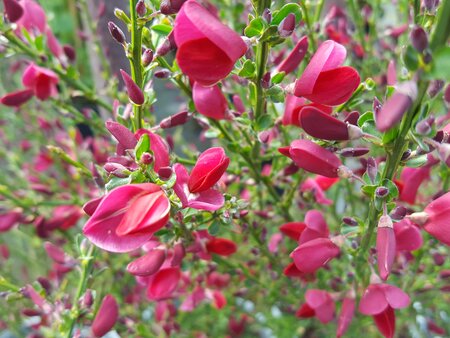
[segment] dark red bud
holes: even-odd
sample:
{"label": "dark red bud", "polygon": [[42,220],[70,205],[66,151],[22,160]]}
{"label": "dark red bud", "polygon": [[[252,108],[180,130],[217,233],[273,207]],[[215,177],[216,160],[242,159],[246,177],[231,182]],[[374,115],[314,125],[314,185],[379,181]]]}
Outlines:
{"label": "dark red bud", "polygon": [[434,80],[432,81],[431,81],[428,89],[428,93],[431,98],[435,97],[442,89],[444,87],[445,83],[444,81],[440,80]]}
{"label": "dark red bud", "polygon": [[158,176],[163,180],[167,180],[171,177],[173,172],[171,167],[161,167],[158,171]]}
{"label": "dark red bud", "polygon": [[266,8],[263,12],[262,17],[266,22],[270,24],[272,20],[272,14],[270,10],[271,9]]}
{"label": "dark red bud", "polygon": [[358,223],[354,218],[350,217],[343,217],[342,220],[343,223],[349,226],[357,226],[358,224]]}
{"label": "dark red bud", "polygon": [[168,129],[176,126],[185,124],[188,120],[189,121],[192,116],[188,111],[183,111],[178,113],[164,119],[160,122],[159,126],[163,129]]}
{"label": "dark red bud", "polygon": [[372,182],[373,183],[375,183],[378,170],[377,164],[374,158],[370,157],[369,157],[367,161],[367,171],[366,169],[367,174]]}
{"label": "dark red bud", "polygon": [[419,52],[422,53],[428,46],[428,39],[427,34],[423,28],[419,26],[415,26],[412,30],[411,32],[411,36],[410,36],[413,47]]}
{"label": "dark red bud", "polygon": [[371,150],[368,148],[345,148],[340,151],[340,155],[346,157],[357,157],[362,156],[368,153]]}
{"label": "dark red bud", "polygon": [[24,12],[24,11],[21,5],[15,0],[4,0],[4,7],[5,13],[7,17],[10,22],[15,22],[19,20],[22,16]]}
{"label": "dark red bud", "polygon": [[139,0],[136,5],[136,13],[137,13],[139,17],[143,17],[147,13],[147,9],[144,1],[143,0]]}
{"label": "dark red bud", "polygon": [[122,45],[126,43],[126,38],[123,32],[114,22],[110,21],[109,23],[108,21],[108,28],[111,35],[118,43],[122,44]]}
{"label": "dark red bud", "polygon": [[450,84],[448,85],[447,86],[444,93],[444,99],[447,104],[450,104]]}
{"label": "dark red bud", "polygon": [[74,48],[72,46],[68,45],[64,45],[63,48],[64,53],[69,61],[72,62],[74,62],[76,59],[76,52]]}
{"label": "dark red bud", "polygon": [[426,136],[430,134],[432,130],[433,124],[434,126],[435,119],[432,115],[424,120],[421,121],[417,123],[415,130],[416,130],[417,134],[424,136]]}
{"label": "dark red bud", "polygon": [[164,69],[162,70],[156,71],[154,74],[155,77],[161,79],[165,79],[170,77],[171,73],[169,70]]}
{"label": "dark red bud", "polygon": [[150,165],[153,161],[153,156],[149,153],[145,152],[141,155],[140,162],[145,165]]}
{"label": "dark red bud", "polygon": [[264,74],[261,80],[261,84],[262,88],[267,89],[270,87],[271,81],[271,76],[270,72],[268,72]]}
{"label": "dark red bud", "polygon": [[281,22],[278,27],[278,31],[280,36],[284,38],[290,36],[295,28],[296,22],[296,18],[294,14],[293,13],[289,13]]}
{"label": "dark red bud", "polygon": [[143,52],[142,57],[142,64],[145,68],[147,66],[153,61],[154,55],[153,51],[151,49],[147,49]]}
{"label": "dark red bud", "polygon": [[375,191],[375,194],[377,198],[385,198],[389,193],[389,189],[387,187],[381,186],[379,187],[377,187]]}
{"label": "dark red bud", "polygon": [[120,72],[122,76],[124,82],[127,89],[128,94],[130,101],[137,105],[141,105],[145,102],[145,98],[143,93],[141,89],[134,81],[125,71],[121,69]]}
{"label": "dark red bud", "polygon": [[407,214],[407,210],[405,207],[401,206],[398,206],[392,210],[390,214],[390,217],[394,220],[398,221],[403,219],[406,215]]}

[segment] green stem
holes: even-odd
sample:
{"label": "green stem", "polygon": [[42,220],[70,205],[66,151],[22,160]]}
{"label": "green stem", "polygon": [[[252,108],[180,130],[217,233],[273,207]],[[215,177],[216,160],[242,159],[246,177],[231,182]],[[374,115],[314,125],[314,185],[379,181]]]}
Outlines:
{"label": "green stem", "polygon": [[360,43],[364,51],[366,51],[365,33],[364,35],[365,29],[364,24],[360,8],[359,7],[357,0],[348,0],[349,7],[352,14],[352,17],[355,23],[358,37],[360,41]]}
{"label": "green stem", "polygon": [[[139,88],[143,91],[143,75],[141,62],[142,50],[142,27],[138,24],[138,20],[136,10],[136,6],[137,0],[130,0],[130,9],[131,31],[131,44],[132,50],[130,58],[131,74],[132,78]],[[134,126],[135,131],[138,129],[142,128],[142,117],[143,107],[133,104]]]}
{"label": "green stem", "polygon": [[309,41],[311,45],[313,51],[316,51],[317,47],[317,43],[315,38],[314,31],[312,24],[309,17],[308,9],[306,6],[305,1],[300,1],[300,5],[302,9],[303,14],[303,18],[306,24],[308,32]]}
{"label": "green stem", "polygon": [[320,22],[320,18],[325,1],[323,0],[319,0],[319,3],[317,5],[314,17],[314,22]]}
{"label": "green stem", "polygon": [[76,293],[73,300],[73,304],[71,312],[70,320],[66,337],[71,338],[74,327],[79,317],[79,300],[86,290],[88,280],[92,272],[95,258],[96,254],[95,246],[91,245],[88,252],[86,256],[81,258],[81,272]]}

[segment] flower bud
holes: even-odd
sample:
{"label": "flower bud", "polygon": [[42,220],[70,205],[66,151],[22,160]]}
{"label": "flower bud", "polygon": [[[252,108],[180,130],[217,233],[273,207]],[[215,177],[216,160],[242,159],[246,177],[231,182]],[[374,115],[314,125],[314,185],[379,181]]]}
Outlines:
{"label": "flower bud", "polygon": [[444,93],[444,99],[447,104],[450,104],[450,84],[448,85],[447,86]]}
{"label": "flower bud", "polygon": [[407,149],[402,155],[401,159],[402,161],[406,161],[411,155],[412,153],[411,149]]}
{"label": "flower bud", "polygon": [[118,8],[115,8],[114,11],[114,15],[119,19],[126,24],[130,24],[131,22],[130,20],[124,11]]}
{"label": "flower bud", "polygon": [[74,62],[76,59],[76,52],[74,48],[72,46],[68,45],[64,45],[63,48],[64,53],[69,61],[72,62]]}
{"label": "flower bud", "polygon": [[151,49],[147,49],[143,52],[142,57],[142,64],[145,68],[147,66],[153,61],[154,55],[153,51]]}
{"label": "flower bud", "polygon": [[171,33],[169,35],[157,49],[156,52],[157,56],[164,56],[173,50],[177,49],[176,48],[176,44],[174,39],[174,35],[175,34]]}
{"label": "flower bud", "polygon": [[406,216],[407,210],[405,207],[401,206],[398,206],[392,210],[390,214],[390,217],[394,220],[398,221],[403,219]]}
{"label": "flower bud", "polygon": [[296,22],[296,18],[294,14],[293,13],[289,13],[281,22],[278,27],[278,31],[280,36],[284,38],[289,37],[293,32],[295,28]]}
{"label": "flower bud", "polygon": [[376,188],[375,193],[376,197],[379,198],[383,199],[384,198],[389,194],[389,189],[387,187],[381,186]]}
{"label": "flower bud", "polygon": [[266,72],[263,76],[261,80],[261,84],[262,88],[267,89],[270,87],[271,81],[271,76],[270,72]]}
{"label": "flower bud", "polygon": [[128,94],[130,101],[136,105],[141,105],[145,102],[145,98],[143,93],[141,89],[134,81],[125,71],[121,69],[120,71],[123,80],[127,89]]}
{"label": "flower bud", "polygon": [[82,298],[82,306],[88,309],[91,307],[94,301],[93,296],[92,290],[88,289],[87,289],[83,297]]}
{"label": "flower bud", "polygon": [[430,83],[428,90],[428,93],[431,98],[435,97],[442,89],[444,87],[445,83],[444,81],[440,80],[432,80]]}
{"label": "flower bud", "polygon": [[358,223],[354,218],[346,216],[347,217],[343,217],[342,220],[343,223],[349,226],[357,226],[358,224]]}
{"label": "flower bud", "polygon": [[425,31],[422,27],[418,26],[416,26],[412,29],[411,34],[411,36],[410,36],[413,47],[419,52],[422,53],[428,46],[428,39],[427,35]]}
{"label": "flower bud", "polygon": [[147,9],[144,1],[143,0],[139,0],[136,5],[136,13],[137,13],[139,17],[144,17],[147,12]]}
{"label": "flower bud", "polygon": [[219,147],[216,147],[205,150],[199,157],[191,173],[188,183],[189,191],[193,193],[196,193],[208,190],[217,183],[228,167],[230,160],[226,155],[224,149]]}
{"label": "flower bud", "polygon": [[430,11],[434,11],[438,3],[438,0],[424,0],[423,3],[426,9],[426,10]]}
{"label": "flower bud", "polygon": [[166,254],[165,250],[155,249],[143,256],[135,260],[128,264],[127,268],[127,272],[136,276],[149,276],[153,275],[158,272],[164,262],[166,258]]}
{"label": "flower bud", "polygon": [[377,244],[378,264],[378,268],[380,276],[385,281],[389,275],[393,265],[395,257],[396,251],[396,242],[395,235],[393,227],[393,223],[390,217],[386,215],[381,216],[378,224],[377,235]]}
{"label": "flower bud", "polygon": [[268,131],[263,131],[259,133],[258,138],[260,141],[260,142],[265,144],[269,141],[270,137],[270,132]]}
{"label": "flower bud", "polygon": [[446,144],[441,144],[438,149],[438,153],[439,157],[441,160],[443,162],[448,166],[450,167],[450,144],[444,143]]}
{"label": "flower bud", "polygon": [[357,157],[362,156],[368,153],[371,150],[368,148],[361,147],[359,148],[344,148],[339,152],[341,156],[346,157]]}
{"label": "flower bud", "polygon": [[163,69],[162,70],[156,71],[154,74],[155,77],[161,79],[165,79],[170,77],[171,73],[169,70]]}
{"label": "flower bud", "polygon": [[270,24],[272,20],[272,14],[269,8],[265,8],[263,12],[262,17],[266,22]]}
{"label": "flower bud", "polygon": [[189,121],[192,116],[188,111],[183,111],[168,117],[162,120],[159,125],[162,129],[168,129],[177,126],[182,125]]}
{"label": "flower bud", "polygon": [[92,332],[95,337],[101,337],[103,336],[112,329],[118,319],[119,313],[118,305],[115,299],[112,295],[106,295],[103,299],[99,309],[93,322],[91,328]]}
{"label": "flower bud", "polygon": [[150,153],[146,152],[145,152],[141,155],[140,162],[145,165],[151,165],[149,164],[153,163],[154,158],[153,157]]}
{"label": "flower bud", "polygon": [[366,172],[368,176],[372,183],[375,183],[378,171],[377,163],[373,157],[369,157],[367,161],[367,167]]}
{"label": "flower bud", "polygon": [[108,21],[108,28],[111,35],[114,39],[114,40],[120,44],[124,45],[126,42],[126,38],[123,32],[114,22],[110,21],[109,23]]}
{"label": "flower bud", "polygon": [[173,172],[171,167],[161,167],[158,171],[158,176],[163,180],[167,180],[171,177]]}
{"label": "flower bud", "polygon": [[435,118],[432,116],[429,117],[417,123],[415,129],[417,134],[424,136],[426,136],[430,134],[432,130],[432,127],[435,121]]}

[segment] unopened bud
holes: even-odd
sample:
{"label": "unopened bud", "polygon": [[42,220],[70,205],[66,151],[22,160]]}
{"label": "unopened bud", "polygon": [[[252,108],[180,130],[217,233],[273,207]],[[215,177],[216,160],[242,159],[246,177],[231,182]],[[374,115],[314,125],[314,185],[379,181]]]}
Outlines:
{"label": "unopened bud", "polygon": [[168,70],[164,69],[162,70],[156,71],[154,74],[155,77],[161,79],[165,79],[170,77],[171,72]]}
{"label": "unopened bud", "polygon": [[422,27],[418,26],[416,26],[412,29],[411,34],[411,36],[410,36],[413,47],[419,52],[422,53],[428,46],[428,39],[427,35],[425,31]]}
{"label": "unopened bud", "polygon": [[72,46],[68,45],[64,45],[63,48],[64,53],[69,61],[72,62],[74,62],[76,59],[76,52],[74,48]]}
{"label": "unopened bud", "polygon": [[373,157],[369,157],[367,161],[367,167],[366,172],[368,176],[372,183],[375,183],[378,171],[377,163]]}
{"label": "unopened bud", "polygon": [[361,147],[359,148],[345,148],[340,151],[340,155],[344,157],[357,157],[362,156],[368,153],[371,150],[368,148]]}
{"label": "unopened bud", "polygon": [[450,104],[450,84],[448,85],[447,86],[444,93],[444,99],[447,104]]}
{"label": "unopened bud", "polygon": [[150,165],[153,161],[153,156],[149,153],[145,152],[141,155],[140,162],[145,165]]}
{"label": "unopened bud", "polygon": [[108,24],[108,28],[111,35],[114,39],[117,42],[123,45],[126,43],[126,38],[123,32],[114,22],[110,21]]}
{"label": "unopened bud", "polygon": [[424,0],[423,3],[425,7],[428,11],[434,11],[435,7],[436,8],[438,1],[439,0]]}
{"label": "unopened bud", "polygon": [[407,210],[405,207],[401,206],[398,206],[392,210],[390,214],[390,217],[395,220],[397,221],[401,220],[406,216]]}
{"label": "unopened bud", "polygon": [[118,305],[115,299],[112,295],[106,295],[103,299],[99,309],[92,324],[91,330],[95,337],[101,337],[103,336],[112,329],[118,319],[119,313]]}
{"label": "unopened bud", "polygon": [[94,301],[93,296],[92,290],[88,289],[87,289],[82,299],[82,306],[85,308],[89,309],[92,305]]}
{"label": "unopened bud", "polygon": [[158,176],[163,180],[167,180],[171,177],[173,172],[171,167],[161,167],[158,171]]}
{"label": "unopened bud", "polygon": [[270,86],[271,80],[271,76],[270,72],[268,72],[264,74],[261,80],[261,87],[265,89],[268,89]]}
{"label": "unopened bud", "polygon": [[4,7],[5,13],[9,21],[9,22],[13,22],[13,23],[17,21],[23,16],[24,12],[24,10],[22,6],[18,1],[14,0],[4,0]]}
{"label": "unopened bud", "polygon": [[136,5],[136,13],[137,13],[139,17],[143,17],[147,13],[147,9],[144,1],[143,0],[139,0]]}
{"label": "unopened bud", "polygon": [[270,10],[271,9],[266,8],[263,12],[262,17],[266,22],[270,24],[272,20],[272,14]]}
{"label": "unopened bud", "polygon": [[126,24],[130,24],[131,22],[129,18],[124,11],[118,8],[115,8],[114,11],[114,15],[119,19]]}
{"label": "unopened bud", "polygon": [[407,149],[402,155],[401,160],[404,161],[408,159],[411,155],[412,153],[411,149]]}
{"label": "unopened bud", "polygon": [[434,97],[441,91],[445,84],[445,82],[441,80],[433,80],[432,82],[431,80],[428,90],[428,95],[432,98]]}
{"label": "unopened bud", "polygon": [[153,51],[151,49],[147,49],[143,52],[142,57],[142,64],[145,68],[147,66],[153,61],[154,55]]}
{"label": "unopened bud", "polygon": [[268,131],[261,131],[263,132],[259,133],[258,137],[261,143],[265,143],[264,144],[268,142],[270,137],[270,132]]}
{"label": "unopened bud", "polygon": [[126,167],[118,163],[111,162],[107,162],[103,167],[107,172],[115,176],[120,178],[124,178],[129,176],[130,172]]}
{"label": "unopened bud", "polygon": [[450,144],[446,143],[439,145],[438,151],[439,157],[441,160],[443,162],[448,166],[450,167]]}
{"label": "unopened bud", "polygon": [[435,117],[431,116],[430,117],[423,120],[418,123],[417,124],[415,129],[417,134],[424,136],[428,135],[431,133],[433,125],[435,121]]}
{"label": "unopened bud", "polygon": [[293,13],[289,13],[281,22],[278,27],[278,31],[280,36],[284,38],[288,37],[292,34],[296,24],[296,18],[294,14]]}
{"label": "unopened bud", "polygon": [[389,193],[389,189],[387,187],[381,186],[379,187],[377,187],[375,191],[375,194],[377,198],[385,198]]}
{"label": "unopened bud", "polygon": [[348,216],[344,217],[343,216],[342,221],[343,223],[349,226],[357,226],[358,224],[358,223],[354,218],[350,217],[346,217]]}
{"label": "unopened bud", "polygon": [[174,39],[174,35],[171,33],[163,42],[157,49],[156,52],[157,56],[163,56],[176,49],[176,45]]}
{"label": "unopened bud", "polygon": [[192,116],[188,111],[183,111],[168,117],[162,120],[159,125],[162,129],[168,129],[177,126],[182,125],[189,121]]}

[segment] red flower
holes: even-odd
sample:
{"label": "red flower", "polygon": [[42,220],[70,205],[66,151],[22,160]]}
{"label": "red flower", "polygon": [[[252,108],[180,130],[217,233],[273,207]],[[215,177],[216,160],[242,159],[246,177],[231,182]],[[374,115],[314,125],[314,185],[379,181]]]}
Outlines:
{"label": "red flower", "polygon": [[228,256],[233,254],[237,251],[237,247],[235,243],[229,239],[212,237],[206,244],[206,248],[209,253],[214,253],[218,255],[224,256]]}
{"label": "red flower", "polygon": [[303,98],[297,97],[293,95],[287,94],[285,104],[285,109],[282,120],[282,125],[295,125],[301,127],[300,115],[302,111],[305,107],[315,107],[325,113],[330,114],[332,113],[332,108],[330,107],[314,103],[309,103]]}
{"label": "red flower", "polygon": [[247,47],[243,40],[232,30],[220,22],[216,17],[194,0],[190,0],[184,3],[176,18],[174,28],[174,36],[178,48],[176,56],[177,62],[183,73],[187,75],[191,80],[198,82],[203,85],[211,85],[226,77],[232,70],[236,61],[246,52]]}
{"label": "red flower", "polygon": [[360,78],[358,73],[355,69],[345,66],[341,67],[341,64],[345,61],[346,53],[345,47],[331,40],[327,40],[322,44],[314,55],[300,78],[295,82],[294,95],[304,97],[311,101],[329,106],[333,106],[341,104],[348,100],[360,83]]}
{"label": "red flower", "polygon": [[208,190],[218,182],[228,167],[230,160],[226,155],[224,149],[219,147],[211,148],[203,152],[199,157],[196,164],[192,170],[188,183],[189,191],[192,193],[196,193]]}
{"label": "red flower", "polygon": [[93,335],[96,337],[101,337],[103,336],[112,329],[118,319],[119,313],[118,305],[115,299],[112,295],[106,295],[103,299],[99,309],[93,322],[91,327]]}
{"label": "red flower", "polygon": [[305,297],[306,303],[302,305],[298,311],[296,312],[296,316],[302,318],[309,318],[314,316],[318,318],[321,322],[325,324],[333,320],[335,313],[335,305],[334,301],[332,297],[328,292],[321,290],[311,289],[306,291]]}
{"label": "red flower", "polygon": [[22,81],[24,86],[28,88],[33,90],[35,96],[41,100],[45,100],[52,96],[55,96],[57,93],[57,89],[56,85],[58,84],[59,80],[58,76],[52,71],[48,69],[37,66],[32,62],[25,70],[22,77]]}
{"label": "red flower", "polygon": [[280,226],[280,230],[283,234],[296,241],[298,241],[300,237],[306,226],[305,223],[299,222],[289,222],[291,223],[287,223]]}
{"label": "red flower", "polygon": [[32,89],[23,89],[25,90],[21,90],[6,94],[6,95],[1,98],[0,97],[0,101],[4,106],[18,107],[25,103],[33,97],[34,93]]}
{"label": "red flower", "polygon": [[284,61],[282,61],[278,67],[278,72],[284,72],[288,74],[292,72],[296,69],[303,59],[306,54],[309,45],[307,36],[303,36],[305,37],[300,38],[298,42]]}
{"label": "red flower", "polygon": [[299,245],[290,255],[293,259],[296,266],[300,271],[307,273],[312,273],[322,267],[328,262],[339,255],[340,251],[339,247],[328,238],[317,238],[312,240],[305,243]]}
{"label": "red flower", "polygon": [[169,298],[177,288],[181,275],[180,269],[177,267],[173,267],[171,268],[167,268],[160,270],[157,274],[153,276],[149,284],[147,291],[147,297],[151,300],[161,300]]}
{"label": "red flower", "polygon": [[[166,224],[169,218],[170,203],[164,192],[159,186],[149,183],[127,185],[116,188],[103,197],[88,221],[83,228],[83,232],[88,239],[97,246],[105,250],[113,252],[128,252],[137,249],[150,239],[152,235]],[[92,211],[91,204],[88,203],[89,211]],[[87,207],[83,210],[87,211]]]}

